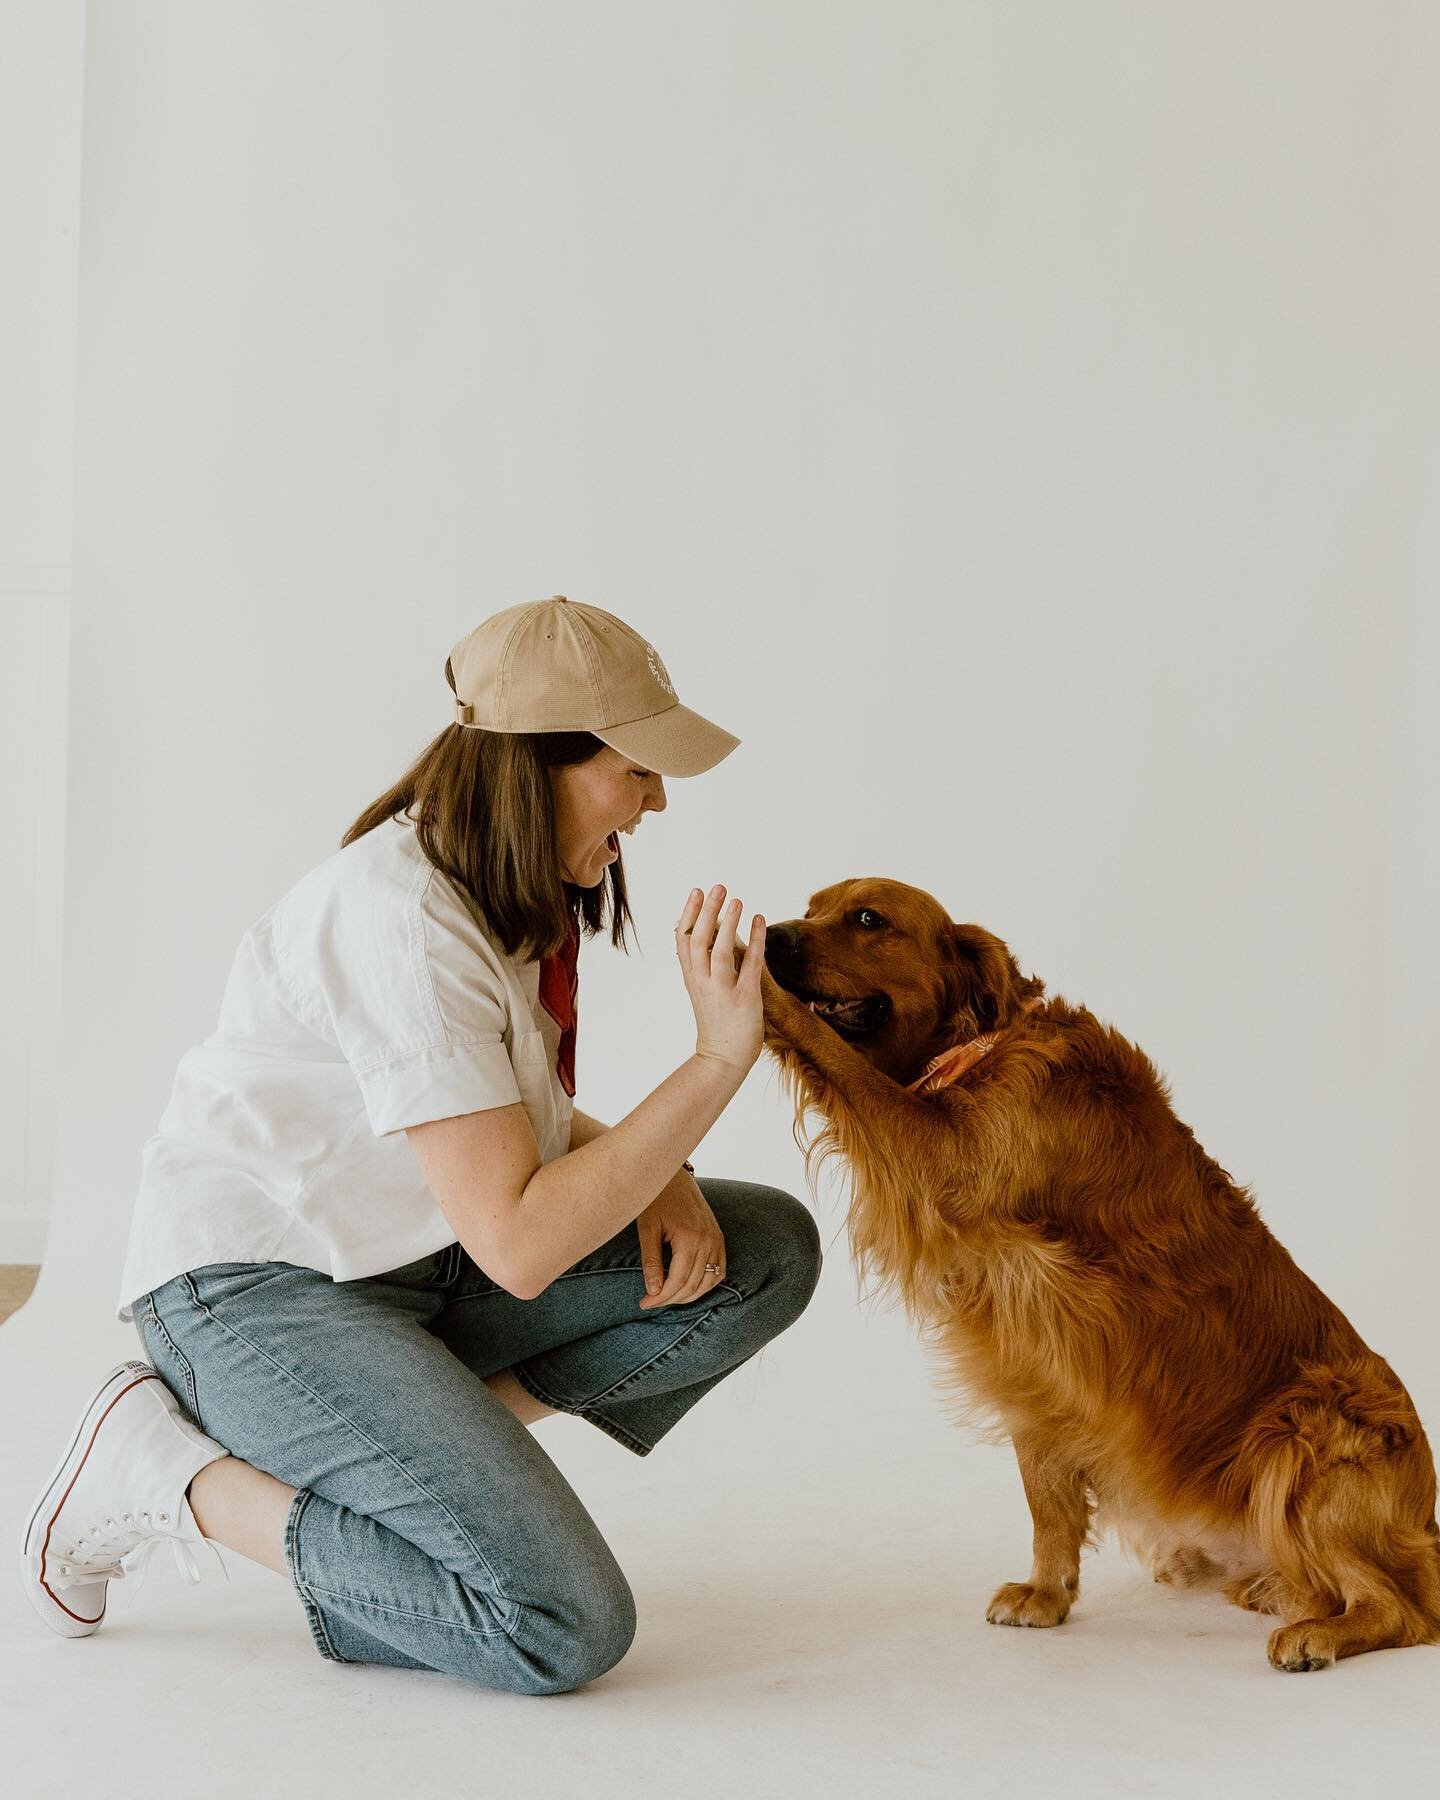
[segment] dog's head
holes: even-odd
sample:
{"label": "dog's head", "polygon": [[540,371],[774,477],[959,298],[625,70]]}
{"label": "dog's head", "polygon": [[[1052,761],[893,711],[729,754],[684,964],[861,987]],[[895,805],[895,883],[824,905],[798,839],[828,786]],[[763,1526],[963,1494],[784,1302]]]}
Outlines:
{"label": "dog's head", "polygon": [[813,894],[803,918],[766,925],[765,963],[772,978],[893,1080],[910,1081],[937,1052],[1009,1022],[1027,998],[1043,993],[1043,983],[1023,976],[1004,942],[976,924],[956,924],[937,900],[921,889],[883,878],[852,878]]}

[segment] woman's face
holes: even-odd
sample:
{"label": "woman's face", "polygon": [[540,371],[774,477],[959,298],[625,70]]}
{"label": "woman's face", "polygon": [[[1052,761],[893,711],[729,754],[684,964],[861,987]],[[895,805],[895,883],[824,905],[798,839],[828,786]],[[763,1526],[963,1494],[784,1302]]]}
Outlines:
{"label": "woman's face", "polygon": [[555,806],[557,847],[565,879],[578,886],[591,887],[600,883],[609,864],[619,855],[611,835],[637,823],[645,811],[663,810],[667,804],[662,777],[606,745],[592,758],[583,764],[548,769]]}

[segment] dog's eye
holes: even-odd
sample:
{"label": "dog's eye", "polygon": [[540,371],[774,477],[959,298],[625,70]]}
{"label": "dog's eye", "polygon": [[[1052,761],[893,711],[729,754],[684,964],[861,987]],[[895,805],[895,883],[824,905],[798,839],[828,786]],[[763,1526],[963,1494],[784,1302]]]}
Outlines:
{"label": "dog's eye", "polygon": [[860,909],[856,916],[856,922],[866,929],[872,929],[884,927],[887,922],[882,916],[870,909]]}

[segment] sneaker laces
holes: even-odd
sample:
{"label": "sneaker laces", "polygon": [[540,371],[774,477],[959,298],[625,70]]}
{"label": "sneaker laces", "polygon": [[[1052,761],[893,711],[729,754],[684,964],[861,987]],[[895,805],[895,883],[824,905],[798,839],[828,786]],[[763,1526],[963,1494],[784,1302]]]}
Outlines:
{"label": "sneaker laces", "polygon": [[[142,1586],[151,1559],[162,1542],[170,1542],[178,1570],[190,1585],[198,1584],[202,1578],[198,1562],[188,1541],[175,1534],[153,1529],[128,1551],[119,1552],[119,1539],[134,1534],[139,1523],[126,1513],[91,1528],[61,1560],[57,1570],[47,1576],[53,1589],[66,1589],[100,1580],[122,1579],[133,1573],[135,1593]],[[202,1534],[200,1540],[214,1555],[228,1583],[230,1576],[216,1545]],[[150,1514],[146,1508],[138,1517],[149,1522]]]}

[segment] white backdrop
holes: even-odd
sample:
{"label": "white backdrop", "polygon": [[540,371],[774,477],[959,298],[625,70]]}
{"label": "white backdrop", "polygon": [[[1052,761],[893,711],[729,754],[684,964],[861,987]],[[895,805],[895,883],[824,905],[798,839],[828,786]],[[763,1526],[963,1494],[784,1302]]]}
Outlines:
{"label": "white backdrop", "polygon": [[[449,718],[448,647],[489,612],[557,592],[616,611],[657,645],[682,699],[744,740],[718,769],[684,782],[624,849],[644,955],[583,952],[578,1104],[613,1124],[693,1047],[670,931],[686,889],[719,880],[775,921],[842,876],[877,873],[916,883],[1008,939],[1023,965],[1133,1035],[1171,1077],[1177,1110],[1440,1426],[1433,1326],[1436,855],[1433,846],[1440,271],[1435,224],[1440,18],[1423,4],[725,4],[126,4],[88,16],[61,1108],[53,1222],[37,1293],[0,1342],[36,1381],[3,1401],[32,1451],[13,1481],[17,1509],[55,1455],[85,1390],[138,1340],[112,1316],[140,1155],[184,1048],[211,1030],[235,942]],[[586,1697],[577,1757],[623,1697],[663,1712],[616,1738],[616,1786],[741,1727],[796,1744],[784,1697],[821,1671],[808,1724],[840,1767],[895,1773],[881,1718],[912,1746],[908,1791],[950,1791],[962,1739],[970,1792],[1053,1769],[1117,1792],[1104,1713],[1072,1689],[1083,1636],[987,1631],[984,1599],[1025,1567],[1029,1525],[1013,1466],[942,1426],[903,1322],[857,1304],[834,1192],[819,1193],[827,1269],[806,1318],[705,1402],[645,1465],[568,1420],[538,1430],[615,1539],[643,1601],[636,1650]],[[1258,1621],[1156,1592],[1112,1549],[1085,1564],[1110,1682],[1177,1670],[1167,1758],[1193,1739],[1195,1780],[1244,1791],[1279,1704]],[[438,1680],[321,1668],[283,1584],[248,1567],[219,1598],[145,1593],[127,1653],[181,1656],[199,1682],[222,1604],[248,1681],[273,1656],[324,1712],[365,1688],[436,1723],[477,1700]],[[1348,1694],[1400,1736],[1437,1652],[1363,1658],[1283,1696],[1309,1786],[1340,1778],[1333,1757],[1304,1766],[1305,1732]],[[764,1061],[695,1156],[699,1168],[806,1191],[786,1106]],[[788,1566],[835,1530],[837,1551],[789,1595],[786,1672],[749,1686],[780,1589],[753,1566],[758,1543]],[[523,1757],[537,1715],[485,1695],[492,1716]],[[1193,1712],[1199,1679],[1233,1720],[1228,1741]],[[1056,1674],[1048,1734],[1029,1725],[1040,1668]],[[696,1629],[696,1580],[734,1631]],[[724,1639],[735,1653],[708,1689],[694,1665]],[[841,1604],[862,1546],[869,1599]]]}

